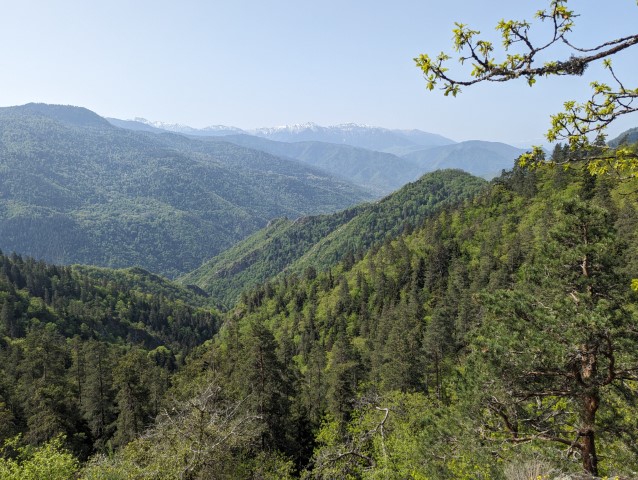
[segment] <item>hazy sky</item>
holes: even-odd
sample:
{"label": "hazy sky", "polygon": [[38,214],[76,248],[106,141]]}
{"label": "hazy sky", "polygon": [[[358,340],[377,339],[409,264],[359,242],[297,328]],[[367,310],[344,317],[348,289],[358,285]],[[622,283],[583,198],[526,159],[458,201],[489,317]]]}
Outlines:
{"label": "hazy sky", "polygon": [[[140,117],[200,127],[221,124],[247,128],[309,122],[325,125],[353,122],[391,128],[417,128],[459,140],[480,139],[514,143],[540,141],[548,126],[548,115],[560,110],[564,99],[586,100],[589,80],[609,78],[596,67],[590,67],[583,77],[541,80],[531,89],[523,82],[469,87],[457,98],[446,98],[439,92],[428,92],[412,58],[421,53],[450,52],[453,22],[464,22],[494,37],[494,25],[502,18],[532,19],[535,11],[546,6],[548,1],[442,0],[313,0],[107,0],[3,0],[0,21],[0,106],[39,102],[82,105],[102,115],[125,119]],[[583,46],[637,32],[638,10],[635,0],[572,0],[568,5],[581,14],[574,35]],[[614,59],[618,72],[631,87],[638,87],[638,45]],[[638,124],[638,116],[629,116],[610,128],[611,136]]]}

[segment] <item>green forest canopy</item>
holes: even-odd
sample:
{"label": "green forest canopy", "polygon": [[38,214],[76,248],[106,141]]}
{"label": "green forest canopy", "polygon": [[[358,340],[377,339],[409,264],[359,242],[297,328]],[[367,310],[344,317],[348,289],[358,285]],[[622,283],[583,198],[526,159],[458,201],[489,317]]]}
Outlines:
{"label": "green forest canopy", "polygon": [[[547,475],[589,472],[635,476],[638,372],[636,320],[638,295],[627,287],[637,268],[638,207],[631,183],[564,170],[531,171],[518,168],[494,180],[488,189],[456,205],[443,206],[413,231],[403,231],[359,258],[310,275],[289,274],[254,288],[226,315],[188,305],[191,292],[170,297],[166,286],[153,286],[167,304],[158,304],[149,284],[136,294],[139,272],[122,273],[123,278],[137,278],[126,291],[118,289],[111,274],[75,272],[4,256],[2,379],[3,438],[45,448],[58,433],[66,434],[65,447],[83,461],[80,478],[133,478],[154,475],[158,478],[294,478],[506,478],[526,467]],[[121,335],[106,338],[99,330],[113,314],[121,326]],[[95,319],[84,326],[70,314],[78,308],[90,308]],[[204,315],[200,337],[188,315]],[[181,328],[174,324],[178,305],[183,307]],[[109,386],[104,397],[99,394],[100,377]],[[46,363],[36,353],[49,351]]]}

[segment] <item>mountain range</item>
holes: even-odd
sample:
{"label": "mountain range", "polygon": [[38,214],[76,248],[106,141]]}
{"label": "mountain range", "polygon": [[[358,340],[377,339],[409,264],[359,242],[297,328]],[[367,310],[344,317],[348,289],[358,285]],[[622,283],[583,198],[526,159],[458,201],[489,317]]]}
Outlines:
{"label": "mountain range", "polygon": [[425,147],[448,145],[456,142],[442,136],[415,130],[393,130],[365,125],[351,124],[346,124],[324,127],[311,123],[258,129],[253,132],[254,135],[273,140],[288,142],[309,141],[317,141],[340,144],[345,144],[377,151],[392,153],[398,153],[405,151],[419,150]]}
{"label": "mountain range", "polygon": [[476,141],[456,143],[441,136],[415,130],[403,131],[349,124],[327,128],[311,124],[263,129],[247,134],[236,128],[219,126],[202,129],[134,120],[106,119],[89,110],[70,106],[30,104],[0,109],[0,248],[62,264],[79,263],[113,267],[138,266],[172,278],[188,273],[279,217],[297,218],[333,212],[386,195],[436,169],[454,167],[488,178],[511,166],[522,151],[503,144]]}
{"label": "mountain range", "polygon": [[527,151],[504,143],[473,140],[413,152],[401,157],[414,164],[423,171],[432,171],[440,169],[453,168],[461,169],[469,173],[486,178],[493,178],[499,175],[502,170],[510,170],[513,166],[513,161]]}
{"label": "mountain range", "polygon": [[314,141],[349,145],[379,151],[386,151],[393,153],[417,150],[427,147],[454,144],[454,141],[439,135],[416,130],[395,130],[351,123],[326,127],[311,123],[259,128],[252,130],[243,130],[237,127],[218,125],[201,128],[196,128],[185,125],[156,121],[150,121],[143,118],[136,118],[132,120],[121,120],[113,118],[107,120],[117,126],[134,130],[155,131],[167,131],[189,135],[202,136],[219,136],[245,134],[282,142]]}
{"label": "mountain range", "polygon": [[198,129],[189,126],[148,121],[144,119],[128,120],[108,119],[114,125],[129,129],[156,132],[168,131],[220,141],[224,141],[297,160],[325,171],[381,195],[389,194],[408,182],[417,180],[423,173],[446,168],[458,168],[487,179],[495,177],[504,169],[512,168],[516,158],[526,151],[503,143],[476,140],[457,143],[442,136],[417,130],[394,130],[377,127],[353,124],[347,124],[324,127],[312,123],[283,126],[244,131],[235,127],[215,126]]}
{"label": "mountain range", "polygon": [[185,273],[266,224],[273,218],[284,216],[296,217],[338,210],[374,198],[368,191],[296,161],[228,143],[202,141],[176,134],[133,131],[115,127],[98,115],[84,108],[30,104],[25,106],[0,108],[0,248],[64,264],[81,263],[118,267],[137,265],[168,276]]}

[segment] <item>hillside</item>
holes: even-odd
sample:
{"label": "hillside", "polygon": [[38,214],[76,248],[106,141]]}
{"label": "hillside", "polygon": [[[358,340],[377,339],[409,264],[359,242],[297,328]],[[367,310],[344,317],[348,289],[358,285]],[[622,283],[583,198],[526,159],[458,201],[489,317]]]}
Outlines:
{"label": "hillside", "polygon": [[613,139],[608,142],[609,146],[614,148],[618,147],[621,143],[625,143],[630,144],[638,142],[638,127],[634,127],[622,133]]}
{"label": "hillside", "polygon": [[452,205],[469,197],[485,186],[485,182],[462,171],[441,171],[425,175],[416,182],[407,185],[393,194],[375,203],[366,204],[334,214],[301,218],[295,221],[281,219],[261,230],[179,279],[182,284],[194,284],[206,291],[213,297],[228,306],[232,306],[244,289],[270,279],[283,271],[302,273],[308,266],[321,271],[350,256],[361,255],[368,249],[398,234],[404,229],[419,225],[428,215],[445,205]]}
{"label": "hillside", "polygon": [[361,187],[371,189],[382,195],[386,195],[408,183],[417,179],[422,173],[422,169],[409,160],[390,154],[347,145],[321,142],[288,142],[274,141],[254,136],[244,135],[228,135],[221,140],[267,152],[274,155],[295,159],[313,167],[318,168]]}
{"label": "hillside", "polygon": [[[124,444],[140,433],[158,413],[159,401],[168,387],[169,377],[183,362],[188,353],[212,337],[221,325],[221,315],[207,304],[208,298],[140,269],[110,270],[93,267],[70,267],[53,265],[14,254],[8,256],[0,253],[0,419],[0,443],[19,433],[19,441],[36,446],[61,433],[66,434],[66,446],[84,459],[95,450]],[[33,478],[52,478],[45,470]],[[0,478],[8,477],[0,464]]]}
{"label": "hillside", "polygon": [[[629,287],[637,269],[638,219],[635,185],[572,170],[515,171],[504,174],[463,204],[437,210],[414,229],[395,234],[357,261],[347,260],[317,274],[284,275],[249,291],[228,315],[218,336],[194,355],[188,368],[178,375],[181,392],[188,384],[198,393],[176,404],[179,413],[165,415],[148,435],[87,470],[94,475],[116,467],[127,473],[158,468],[177,473],[187,465],[203,477],[218,472],[220,461],[229,477],[265,471],[275,478],[508,478],[523,470],[580,479],[588,456],[595,454],[602,477],[634,478],[636,469],[635,393],[638,338],[635,331],[637,295]],[[200,415],[212,420],[232,405],[234,422],[214,425],[231,434],[234,442],[218,447],[179,432],[197,427]],[[201,407],[207,385],[214,385],[223,405]],[[210,464],[197,454],[202,450],[217,462]],[[231,425],[252,425],[232,433]]]}
{"label": "hillside", "polygon": [[466,141],[455,144],[436,147],[409,153],[402,157],[419,166],[424,172],[447,168],[459,168],[474,175],[489,179],[496,177],[504,170],[509,170],[513,168],[515,160],[526,151],[509,145],[497,142],[475,141]]}
{"label": "hillside", "polygon": [[[638,267],[638,207],[635,183],[564,169],[513,170],[488,184],[467,174],[447,171],[424,176],[483,185],[464,201],[424,214],[420,224],[398,228],[363,255],[347,256],[324,271],[313,269],[272,278],[242,295],[241,300],[223,316],[207,306],[207,298],[140,269],[113,271],[91,267],[60,267],[20,257],[0,255],[0,439],[9,440],[24,461],[49,465],[66,458],[70,475],[83,479],[144,477],[153,472],[164,478],[178,478],[185,470],[194,478],[438,478],[506,478],[522,470],[582,479],[583,459],[595,454],[602,477],[633,478],[637,469],[635,416],[638,337],[635,330],[638,294],[629,287]],[[409,211],[426,207],[410,200],[426,196],[417,181],[389,208],[370,212],[365,233],[383,234],[402,205]],[[315,231],[328,237],[339,228],[311,216],[309,239]],[[273,240],[280,231],[293,231],[296,223],[280,219],[270,226]],[[355,217],[335,219],[334,224],[361,219],[361,210],[353,209]],[[249,247],[268,244],[267,229]]]}
{"label": "hillside", "polygon": [[295,217],[338,210],[371,198],[368,192],[296,161],[229,144],[214,144],[167,133],[159,135],[116,128],[94,113],[82,108],[32,104],[0,109],[0,248],[64,264],[81,263],[115,267],[139,266],[169,276],[185,273],[264,225],[273,218],[284,216]]}

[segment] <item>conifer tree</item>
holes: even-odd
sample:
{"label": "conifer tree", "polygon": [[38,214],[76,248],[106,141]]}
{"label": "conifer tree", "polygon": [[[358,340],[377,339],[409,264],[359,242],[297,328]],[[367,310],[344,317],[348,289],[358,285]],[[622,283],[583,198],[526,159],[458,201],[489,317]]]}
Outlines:
{"label": "conifer tree", "polygon": [[626,384],[635,387],[638,380],[638,340],[631,311],[624,308],[620,300],[627,279],[618,274],[618,267],[623,255],[609,212],[594,204],[574,198],[557,202],[552,224],[540,239],[533,254],[533,261],[525,271],[525,278],[515,289],[499,291],[486,297],[485,304],[488,314],[483,325],[476,334],[474,348],[477,367],[480,361],[492,367],[487,382],[499,378],[500,387],[487,388],[485,402],[494,417],[489,428],[500,432],[513,443],[548,442],[579,451],[584,471],[593,475],[599,474],[597,445],[605,430],[598,419],[600,407],[611,408],[606,402],[614,388]]}
{"label": "conifer tree", "polygon": [[115,362],[109,352],[107,344],[93,340],[83,345],[87,362],[83,396],[81,405],[82,413],[88,424],[92,434],[95,447],[99,450],[104,449],[113,432],[113,423],[115,419],[115,397],[113,389],[112,366]]}
{"label": "conifer tree", "polygon": [[157,413],[159,401],[158,397],[162,392],[162,386],[160,369],[150,361],[146,352],[137,348],[131,348],[122,358],[115,369],[113,375],[114,387],[117,391],[115,399],[117,406],[116,432],[113,441],[118,445],[124,445],[132,440],[146,428]]}
{"label": "conifer tree", "polygon": [[339,335],[336,339],[332,347],[326,378],[326,399],[328,411],[339,424],[343,426],[348,422],[353,406],[353,402],[356,396],[356,391],[357,383],[360,372],[360,366],[348,338],[343,335]]}
{"label": "conifer tree", "polygon": [[259,321],[253,321],[250,327],[249,334],[242,339],[242,347],[240,364],[235,372],[234,383],[242,385],[242,397],[246,397],[251,409],[261,420],[263,427],[261,438],[261,449],[266,450],[274,448],[285,450],[288,445],[287,423],[290,406],[291,386],[289,373],[285,365],[280,362],[277,353],[277,342],[268,328]]}
{"label": "conifer tree", "polygon": [[40,444],[70,430],[68,419],[67,393],[71,390],[65,379],[65,365],[68,359],[68,354],[66,350],[64,340],[56,330],[53,324],[34,325],[28,333],[25,340],[24,359],[20,364],[20,377],[18,381],[18,392],[21,402],[24,407],[28,429],[26,438],[36,444]]}

